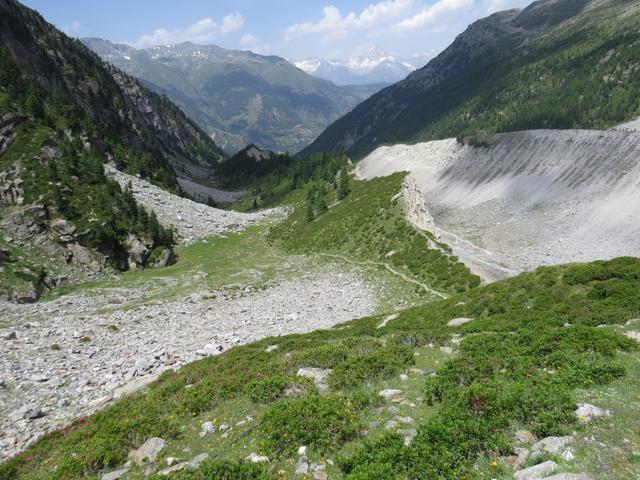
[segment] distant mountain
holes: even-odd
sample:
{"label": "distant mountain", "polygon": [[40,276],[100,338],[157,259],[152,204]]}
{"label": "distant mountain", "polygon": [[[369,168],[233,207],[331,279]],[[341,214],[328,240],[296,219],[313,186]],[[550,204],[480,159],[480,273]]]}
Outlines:
{"label": "distant mountain", "polygon": [[525,8],[500,12],[474,23],[437,57],[402,81],[375,94],[326,129],[305,152],[345,150],[354,158],[360,158],[380,145],[422,141],[451,137],[467,137],[475,141],[485,133],[544,128],[605,128],[640,115],[640,48],[640,2],[636,0],[541,0]]}
{"label": "distant mountain", "polygon": [[429,58],[427,54],[416,55],[406,58],[393,55],[377,47],[372,47],[365,55],[339,60],[330,60],[319,58],[304,59],[293,62],[297,67],[312,75],[329,80],[338,85],[353,85],[390,84],[404,79],[407,75],[426,64]]}
{"label": "distant mountain", "polygon": [[363,98],[348,92],[327,81],[308,75],[281,57],[259,55],[246,51],[228,50],[214,45],[202,46],[187,42],[169,46],[160,46],[139,50],[130,46],[93,38],[81,40],[105,60],[139,79],[148,87],[171,98],[217,142],[228,152],[233,153],[251,142],[269,150],[296,152],[310,143],[329,123],[350,110]]}

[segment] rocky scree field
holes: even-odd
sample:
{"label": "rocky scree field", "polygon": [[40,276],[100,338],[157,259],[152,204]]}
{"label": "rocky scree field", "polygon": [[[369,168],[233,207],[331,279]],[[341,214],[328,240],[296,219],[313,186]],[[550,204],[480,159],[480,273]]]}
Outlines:
{"label": "rocky scree field", "polygon": [[0,466],[3,478],[140,478],[144,477],[191,479],[214,478],[461,478],[635,478],[638,474],[638,428],[632,405],[638,405],[637,393],[627,387],[638,375],[637,291],[640,265],[636,259],[622,258],[613,261],[543,268],[394,314],[368,317],[310,333],[268,338],[190,364],[177,371],[168,371],[142,391],[44,438]]}

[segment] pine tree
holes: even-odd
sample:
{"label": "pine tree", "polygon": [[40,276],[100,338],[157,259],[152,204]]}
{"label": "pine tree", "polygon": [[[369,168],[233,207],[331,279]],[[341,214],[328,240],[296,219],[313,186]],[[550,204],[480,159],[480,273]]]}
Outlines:
{"label": "pine tree", "polygon": [[326,202],[323,197],[318,197],[318,198],[316,202],[316,207],[318,215],[321,215],[327,211],[328,209]]}
{"label": "pine tree", "polygon": [[337,195],[337,199],[340,200],[344,199],[350,192],[350,179],[348,174],[346,168],[342,168],[339,174]]}
{"label": "pine tree", "polygon": [[311,202],[307,202],[307,207],[306,211],[305,216],[307,222],[310,222],[314,220],[314,210],[312,205]]}

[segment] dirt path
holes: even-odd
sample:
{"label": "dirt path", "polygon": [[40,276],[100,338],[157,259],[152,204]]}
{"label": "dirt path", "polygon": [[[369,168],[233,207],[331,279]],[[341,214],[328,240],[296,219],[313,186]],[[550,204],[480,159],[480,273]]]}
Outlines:
{"label": "dirt path", "polygon": [[353,260],[338,254],[318,253],[316,255],[332,258],[337,258],[349,263],[357,265],[370,266],[383,266],[390,272],[408,282],[419,286],[429,293],[440,298],[447,298],[448,295],[435,289],[424,283],[420,282],[393,268],[392,266],[385,262],[363,261],[359,261]]}

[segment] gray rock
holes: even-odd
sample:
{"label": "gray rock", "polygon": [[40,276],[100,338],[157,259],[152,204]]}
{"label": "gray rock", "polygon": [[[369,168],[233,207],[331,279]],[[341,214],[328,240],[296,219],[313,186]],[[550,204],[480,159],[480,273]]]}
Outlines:
{"label": "gray rock", "polygon": [[163,248],[159,255],[155,259],[150,265],[151,267],[160,268],[168,266],[174,263],[174,254],[171,248]]}
{"label": "gray rock", "polygon": [[208,422],[203,423],[201,427],[201,436],[204,436],[210,433],[214,433],[216,431],[216,427],[215,426],[212,422],[208,421]]}
{"label": "gray rock", "polygon": [[520,429],[522,430],[517,430],[515,433],[515,439],[516,443],[531,443],[536,441],[535,437],[532,433],[527,430]]}
{"label": "gray rock", "polygon": [[269,458],[267,456],[263,456],[259,455],[254,452],[253,452],[248,456],[247,455],[246,459],[254,463],[265,463],[269,462]]}
{"label": "gray rock", "polygon": [[307,458],[303,455],[298,461],[295,468],[295,476],[297,477],[301,477],[306,475],[309,471],[309,464]]}
{"label": "gray rock", "polygon": [[123,469],[107,473],[102,476],[102,480],[118,480],[126,475],[129,471],[128,467],[127,469]]}
{"label": "gray rock", "polygon": [[562,453],[565,446],[572,441],[572,436],[551,436],[543,439],[539,441],[532,446],[531,452],[534,456],[545,452],[557,455],[559,455]]}
{"label": "gray rock", "polygon": [[2,339],[6,341],[13,340],[17,339],[17,335],[15,331],[9,331],[11,332],[6,332],[2,334]]}
{"label": "gray rock", "polygon": [[461,326],[474,320],[472,319],[474,318],[459,317],[461,318],[455,318],[447,322],[448,327],[449,326],[455,326],[453,327]]}
{"label": "gray rock", "polygon": [[581,422],[587,423],[591,421],[595,418],[602,417],[606,417],[611,415],[611,411],[607,409],[603,409],[599,407],[590,404],[584,403],[580,403],[577,408],[575,412],[576,415]]}
{"label": "gray rock", "polygon": [[402,394],[402,390],[396,389],[386,389],[379,392],[378,391],[378,395],[386,400],[391,400],[395,398],[397,398]]}
{"label": "gray rock", "polygon": [[415,429],[398,429],[397,433],[403,436],[405,445],[410,445],[417,434],[417,430]]}
{"label": "gray rock", "polygon": [[207,453],[202,453],[193,458],[190,462],[188,462],[187,468],[196,470],[200,465],[201,464],[209,458],[209,454]]}
{"label": "gray rock", "polygon": [[138,465],[141,465],[146,459],[150,462],[154,462],[159,454],[166,446],[166,441],[158,437],[153,437],[148,439],[145,443],[136,450],[129,452],[129,458]]}
{"label": "gray rock", "polygon": [[555,474],[551,476],[545,477],[540,480],[593,480],[593,478],[586,474],[582,473],[558,473],[560,474]]}
{"label": "gray rock", "polygon": [[328,377],[329,377],[332,371],[331,369],[325,369],[310,367],[303,367],[298,369],[297,375],[303,377],[310,378],[313,380],[314,384],[320,393],[327,393],[329,388],[327,384]]}
{"label": "gray rock", "polygon": [[43,416],[43,412],[37,403],[29,403],[10,413],[8,417],[15,421],[24,420],[31,420],[39,418]]}
{"label": "gray rock", "polygon": [[529,467],[519,471],[514,474],[514,480],[538,480],[543,478],[553,472],[557,468],[557,464],[552,461],[545,461],[545,462]]}
{"label": "gray rock", "polygon": [[55,220],[51,223],[51,227],[54,231],[60,235],[71,236],[75,233],[76,229],[75,225],[69,221],[61,218]]}
{"label": "gray rock", "polygon": [[196,351],[196,355],[204,357],[209,356],[215,356],[221,354],[225,348],[221,345],[217,344],[206,344],[203,348]]}

